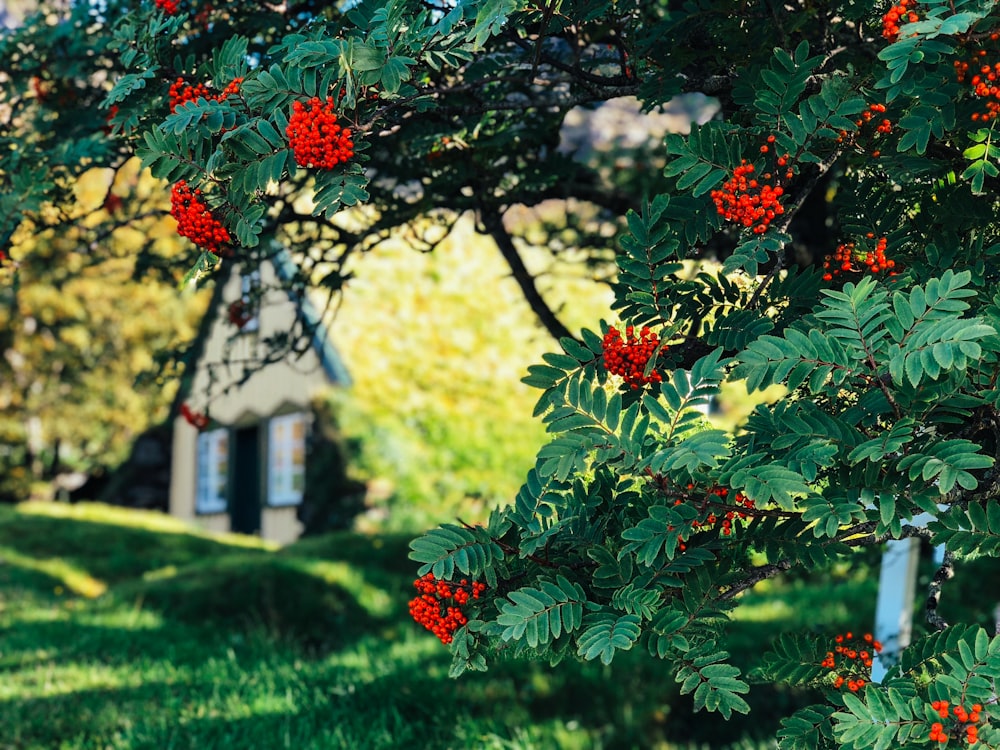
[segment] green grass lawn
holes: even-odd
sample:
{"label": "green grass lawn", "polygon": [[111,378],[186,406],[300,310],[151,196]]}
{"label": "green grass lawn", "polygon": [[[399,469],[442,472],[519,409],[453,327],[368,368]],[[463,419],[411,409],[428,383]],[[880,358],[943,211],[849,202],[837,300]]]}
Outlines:
{"label": "green grass lawn", "polygon": [[[206,536],[164,516],[91,505],[28,504],[0,509],[0,750],[283,748],[740,748],[771,747],[777,720],[809,697],[756,685],[750,697],[755,713],[729,725],[714,715],[695,714],[663,666],[635,652],[611,665],[501,662],[488,672],[450,680],[447,650],[408,620],[407,609],[415,567],[407,558],[408,537],[341,534],[307,540],[280,550],[252,538]],[[728,645],[738,663],[748,667],[779,631],[809,628],[828,633],[871,623],[875,582],[871,577],[846,569],[832,572],[822,587],[799,580],[776,581],[749,595]]]}

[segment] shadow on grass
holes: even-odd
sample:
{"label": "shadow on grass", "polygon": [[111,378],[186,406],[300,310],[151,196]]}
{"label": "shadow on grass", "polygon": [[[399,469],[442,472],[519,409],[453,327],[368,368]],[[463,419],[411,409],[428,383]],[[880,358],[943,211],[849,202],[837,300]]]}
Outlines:
{"label": "shadow on grass", "polygon": [[385,624],[358,603],[355,593],[339,583],[302,571],[293,562],[276,557],[237,554],[181,569],[168,576],[121,585],[114,594],[118,599],[146,610],[153,610],[165,619],[195,625],[206,625],[233,630],[263,630],[272,637],[322,651],[342,649],[361,635]]}
{"label": "shadow on grass", "polygon": [[[26,665],[16,688],[22,695],[0,701],[0,726],[4,726],[4,748],[86,750],[93,748],[278,748],[424,748],[454,746],[449,740],[455,719],[465,708],[432,700],[437,680],[421,679],[416,690],[404,688],[408,680],[424,671],[420,660],[408,660],[412,673],[395,673],[374,681],[366,670],[299,660],[293,651],[277,651],[264,635],[242,647],[228,646],[224,639],[198,643],[193,632],[184,633],[196,647],[182,659],[176,651],[157,647],[156,635],[168,635],[169,628],[141,632],[103,628],[62,629],[59,622],[36,632],[39,639],[79,638],[82,648],[68,648],[49,664]],[[69,692],[61,688],[84,673],[90,682],[105,682],[105,686],[76,686]],[[121,652],[110,665],[103,657],[117,645]],[[134,684],[141,673],[142,684]]]}
{"label": "shadow on grass", "polygon": [[15,606],[19,608],[27,607],[26,596],[35,602],[43,601],[48,602],[57,600],[63,585],[63,579],[55,575],[13,563],[6,562],[0,559],[0,611]]}
{"label": "shadow on grass", "polygon": [[[267,555],[237,553],[162,572],[155,577],[124,582],[96,600],[56,595],[61,579],[11,564],[0,565],[0,612],[4,626],[2,653],[7,656],[20,650],[54,652],[61,661],[81,654],[116,661],[146,654],[173,659],[185,658],[176,645],[188,643],[196,660],[205,631],[239,637],[265,637],[274,645],[296,646],[314,655],[350,649],[361,635],[398,628],[402,603],[375,614],[358,602],[358,592],[343,583],[301,570],[302,561]],[[363,594],[373,589],[359,575],[345,583],[362,587]]]}
{"label": "shadow on grass", "polygon": [[[172,685],[165,683],[147,683],[137,687],[80,689],[68,693],[0,703],[0,725],[4,726],[4,747],[28,750],[68,747],[73,748],[107,747],[115,737],[138,723],[158,720],[171,705],[171,695],[177,690],[190,690],[191,686]],[[206,684],[204,691],[211,690]]]}
{"label": "shadow on grass", "polygon": [[771,685],[752,685],[750,695],[744,696],[752,709],[749,719],[736,714],[731,721],[725,721],[717,714],[695,713],[692,695],[681,695],[670,664],[651,658],[640,650],[618,654],[613,664],[606,667],[597,663],[568,660],[552,668],[544,664],[512,661],[500,664],[485,675],[464,676],[447,689],[455,691],[457,701],[490,712],[497,703],[507,703],[513,711],[522,711],[525,725],[559,721],[584,727],[607,748],[686,747],[692,742],[720,749],[748,741],[754,746],[773,740],[781,719],[800,707],[809,704],[815,696],[806,691],[785,689]]}
{"label": "shadow on grass", "polygon": [[[3,647],[16,697],[0,700],[0,726],[18,726],[14,748],[91,748],[242,747],[353,748],[576,747],[629,748],[668,742],[687,748],[692,741],[722,749],[746,736],[772,739],[779,719],[809,700],[806,694],[759,686],[751,692],[752,717],[728,723],[713,714],[693,714],[690,697],[681,697],[668,667],[635,650],[618,656],[613,667],[567,662],[554,669],[535,663],[501,660],[487,673],[447,679],[448,653],[428,648],[406,628],[416,628],[404,613],[418,566],[408,559],[409,535],[365,537],[343,533],[303,541],[272,554],[201,537],[90,521],[13,514],[0,517],[0,544],[39,559],[60,555],[90,574],[113,583],[109,592],[95,601],[74,600],[72,612],[49,619],[42,610],[22,620],[6,611]],[[853,578],[815,587],[793,580],[772,583],[769,591],[745,597],[751,617],[734,623],[732,636],[725,644],[741,667],[749,666],[780,630],[799,628],[822,617],[832,632],[868,615],[857,606],[859,591],[867,597],[871,583]],[[11,581],[37,597],[40,610],[66,606],[52,595],[57,579],[34,570],[7,568]],[[545,727],[561,727],[580,742],[559,745]]]}
{"label": "shadow on grass", "polygon": [[[279,553],[237,546],[202,536],[72,518],[61,518],[0,508],[0,554],[7,548],[11,561],[0,565],[0,605],[49,612],[41,618],[48,621],[54,609],[66,606],[61,593],[72,594],[65,578],[75,576],[113,584],[108,592],[95,601],[76,601],[86,611],[151,612],[168,622],[247,633],[258,629],[273,638],[324,654],[348,647],[359,635],[397,626],[408,599],[413,565],[406,559],[409,536],[370,538],[339,534],[295,545]],[[46,642],[58,648],[60,639],[75,640],[69,631]]]}
{"label": "shadow on grass", "polygon": [[[109,584],[141,576],[145,573],[169,566],[183,566],[231,551],[234,546],[209,537],[180,532],[167,532],[85,519],[55,517],[41,514],[19,512],[17,508],[0,506],[0,544],[26,556],[44,558],[56,555],[75,567]],[[264,550],[245,550],[246,554],[266,554]]]}
{"label": "shadow on grass", "polygon": [[181,667],[200,664],[205,657],[204,631],[182,627],[172,623],[161,624],[154,627],[131,627],[82,622],[80,618],[45,621],[34,620],[14,623],[3,630],[3,659],[12,669],[34,662],[46,661],[60,668],[75,662],[86,662],[108,667],[131,664],[136,659],[144,663],[161,662]]}
{"label": "shadow on grass", "polygon": [[415,578],[419,564],[409,559],[409,543],[418,535],[414,534],[394,534],[364,535],[347,532],[338,532],[322,536],[305,539],[283,548],[276,554],[280,557],[315,559],[345,562],[356,566],[375,582],[383,582],[395,586],[403,582],[409,587]]}
{"label": "shadow on grass", "polygon": [[[766,737],[769,694],[756,693],[755,707],[765,711],[749,722],[726,723],[703,714],[691,717],[689,701],[677,697],[677,688],[661,665],[631,657],[611,667],[567,662],[554,669],[536,663],[504,662],[486,674],[473,674],[456,681],[446,677],[448,654],[418,647],[408,658],[398,659],[370,637],[363,646],[372,661],[356,664],[348,657],[354,646],[346,645],[331,659],[309,660],[294,649],[277,647],[265,633],[241,643],[232,638],[172,624],[137,630],[58,622],[24,624],[10,634],[15,645],[46,641],[65,644],[49,664],[27,665],[20,679],[28,697],[0,701],[0,726],[18,727],[12,747],[80,750],[102,747],[138,749],[174,747],[263,748],[452,748],[651,747],[668,740],[686,748],[693,739],[721,750],[745,736]],[[106,682],[105,688],[79,685],[64,693],[59,686],[85,673],[89,683]],[[569,744],[554,741],[555,736],[574,738]],[[37,696],[44,688],[57,694]]]}

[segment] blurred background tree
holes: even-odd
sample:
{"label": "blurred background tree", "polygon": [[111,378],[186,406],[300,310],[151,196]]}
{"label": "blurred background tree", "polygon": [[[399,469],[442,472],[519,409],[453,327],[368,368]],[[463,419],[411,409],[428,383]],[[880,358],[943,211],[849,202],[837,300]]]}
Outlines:
{"label": "blurred background tree", "polygon": [[[331,328],[334,341],[349,357],[353,383],[349,390],[331,393],[331,404],[345,433],[353,438],[353,467],[373,482],[372,491],[378,502],[380,525],[398,529],[426,528],[427,523],[459,515],[471,521],[483,518],[491,508],[513,496],[545,438],[543,426],[531,415],[534,396],[520,380],[530,362],[549,348],[550,336],[541,328],[504,263],[468,220],[459,223],[433,253],[414,255],[402,237],[351,261],[354,278]],[[545,276],[545,295],[572,327],[607,311],[611,298],[609,287],[572,275],[575,266],[556,263],[555,275]],[[525,254],[530,269],[550,268],[551,256],[536,249]]]}
{"label": "blurred background tree", "polygon": [[[9,502],[23,500],[31,494],[31,483],[49,482],[66,471],[100,473],[124,459],[135,437],[149,425],[165,418],[176,384],[164,371],[156,378],[157,360],[166,352],[178,351],[191,341],[208,299],[204,292],[177,293],[182,272],[174,263],[185,250],[170,221],[163,218],[163,189],[131,159],[120,170],[96,169],[83,173],[73,189],[78,204],[68,215],[22,223],[13,239],[19,257],[16,284],[2,289],[0,311],[0,405],[0,498]],[[139,248],[175,270],[152,275],[137,266]],[[124,205],[124,194],[138,214],[112,231],[109,226]],[[100,246],[87,235],[94,224],[109,233]]]}

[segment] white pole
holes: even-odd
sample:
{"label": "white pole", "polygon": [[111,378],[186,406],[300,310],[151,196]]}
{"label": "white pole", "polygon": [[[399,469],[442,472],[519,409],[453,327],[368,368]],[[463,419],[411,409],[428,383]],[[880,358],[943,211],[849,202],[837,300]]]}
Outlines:
{"label": "white pole", "polygon": [[888,667],[896,661],[900,651],[910,644],[912,629],[912,615],[919,558],[919,538],[887,541],[883,554],[879,580],[878,598],[876,604],[874,638],[882,643],[882,653],[874,660],[871,678],[873,682],[882,682]]}
{"label": "white pole", "polygon": [[[912,623],[920,549],[919,537],[888,541],[883,553],[876,606],[874,636],[883,646],[881,654],[874,660],[871,678],[873,682],[881,682],[890,666],[898,660],[899,653],[910,644],[912,633]],[[924,528],[935,517],[928,513],[921,513],[913,518],[908,525]],[[934,560],[937,565],[943,564],[945,545],[937,545],[934,549]]]}

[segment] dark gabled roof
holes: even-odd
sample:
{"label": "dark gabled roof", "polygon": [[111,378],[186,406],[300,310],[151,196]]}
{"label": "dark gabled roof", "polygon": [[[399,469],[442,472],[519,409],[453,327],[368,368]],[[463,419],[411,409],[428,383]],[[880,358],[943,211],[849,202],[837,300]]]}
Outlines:
{"label": "dark gabled roof", "polygon": [[[333,384],[350,385],[351,378],[338,352],[334,346],[328,329],[315,305],[306,295],[299,295],[289,287],[288,294],[290,299],[298,305],[300,314],[308,329],[313,331],[312,343],[327,376]],[[285,282],[290,282],[297,274],[298,268],[287,249],[282,248],[272,256],[271,261],[279,278]]]}

